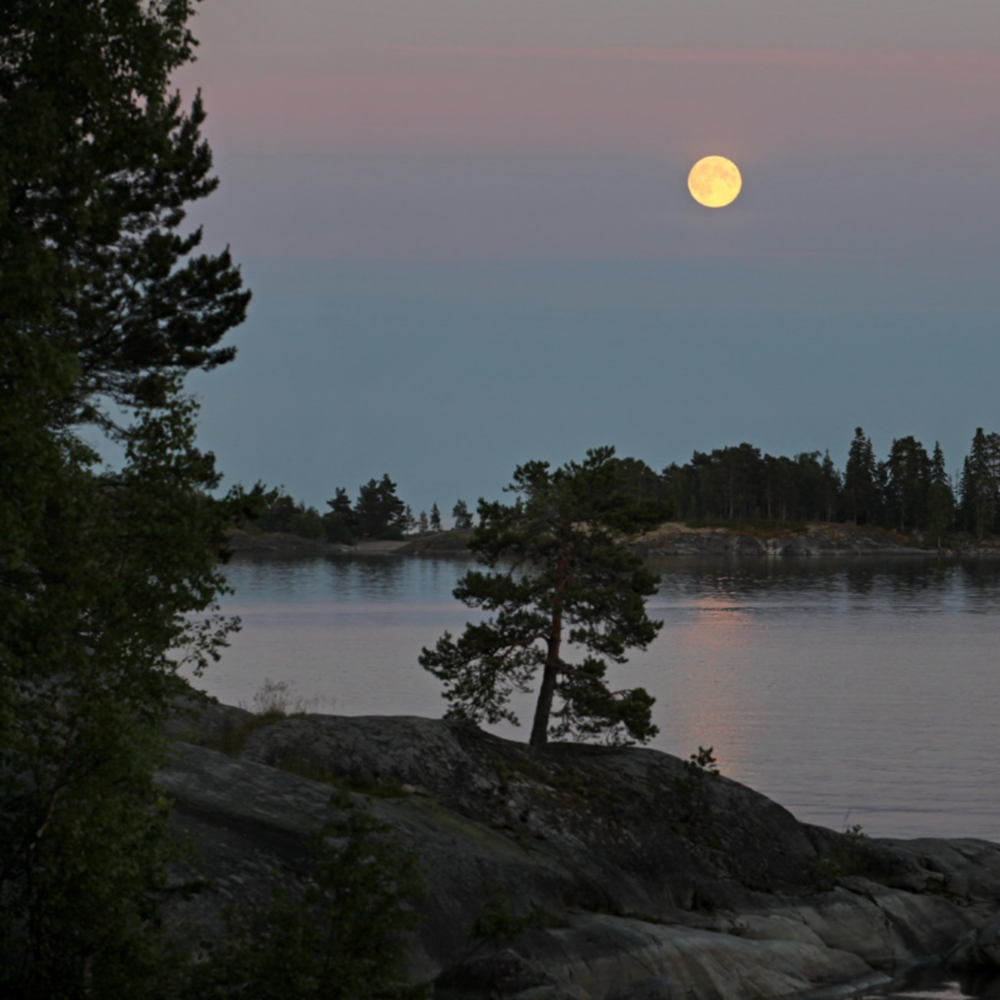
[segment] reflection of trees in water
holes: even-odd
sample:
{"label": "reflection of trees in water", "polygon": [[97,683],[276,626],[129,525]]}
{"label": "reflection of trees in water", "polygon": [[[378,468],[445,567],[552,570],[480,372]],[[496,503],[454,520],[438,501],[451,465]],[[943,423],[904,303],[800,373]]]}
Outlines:
{"label": "reflection of trees in water", "polygon": [[914,557],[879,558],[862,556],[839,559],[757,559],[738,562],[734,560],[667,558],[650,560],[652,567],[661,574],[660,596],[682,598],[709,596],[739,600],[773,595],[777,597],[808,594],[814,596],[878,598],[892,602],[927,601],[928,597],[966,590],[975,594],[977,600],[994,599],[1000,594],[1000,560],[961,561]]}
{"label": "reflection of trees in water", "polygon": [[408,596],[405,560],[386,556],[349,556],[326,561],[333,592],[341,599],[381,601],[399,601]]}
{"label": "reflection of trees in water", "polygon": [[317,572],[321,564],[315,557],[282,556],[271,553],[239,553],[226,567],[226,577],[235,588],[237,601],[255,595],[263,595],[270,599],[280,599],[283,595],[309,593],[317,589]]}
{"label": "reflection of trees in water", "polygon": [[452,592],[459,578],[470,562],[467,557],[439,556],[434,557],[398,555],[371,556],[349,555],[326,560],[327,583],[324,591],[335,599],[366,602],[451,604],[453,600]]}
{"label": "reflection of trees in water", "polygon": [[462,556],[419,556],[393,555],[281,556],[271,553],[239,553],[226,568],[227,577],[236,590],[236,601],[249,600],[291,604],[306,603],[426,604],[445,605],[454,603],[452,592],[460,575],[468,568],[469,558]]}
{"label": "reflection of trees in water", "polygon": [[980,612],[996,612],[996,602],[1000,594],[1000,560],[992,559],[980,559],[972,561],[965,561],[960,564],[960,571],[969,610]]}
{"label": "reflection of trees in water", "polygon": [[[995,610],[1000,596],[1000,560],[985,559],[965,561],[915,557],[856,557],[837,559],[761,559],[733,560],[672,557],[650,560],[651,567],[662,575],[658,596],[653,601],[687,601],[710,598],[728,603],[778,599],[836,602],[845,599],[863,602],[876,600],[884,605],[919,605],[927,611],[950,597],[956,608],[983,612]],[[236,568],[237,596],[265,595],[272,599],[393,603],[452,604],[451,591],[469,563],[467,557],[349,556],[315,559],[241,555],[233,564]]]}

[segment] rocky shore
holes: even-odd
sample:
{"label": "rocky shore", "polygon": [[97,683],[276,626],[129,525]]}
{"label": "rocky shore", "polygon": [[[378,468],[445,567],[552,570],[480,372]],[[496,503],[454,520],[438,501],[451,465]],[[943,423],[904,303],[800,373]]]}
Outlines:
{"label": "rocky shore", "polygon": [[[717,556],[752,558],[773,557],[865,556],[880,555],[909,556],[936,554],[938,550],[922,544],[922,540],[904,537],[884,530],[844,524],[812,524],[801,530],[757,532],[726,528],[692,528],[684,524],[671,522],[637,540],[631,547],[642,555],[651,557],[680,556],[712,557]],[[940,554],[956,555],[956,551],[944,550]]]}
{"label": "rocky shore", "polygon": [[[427,879],[427,894],[417,903],[423,919],[410,944],[409,975],[416,981],[434,981],[436,996],[533,1000],[745,1000],[806,995],[830,999],[881,983],[916,963],[945,960],[964,968],[995,968],[1000,957],[1000,846],[977,840],[871,840],[800,823],[782,807],[737,783],[655,750],[556,744],[539,753],[464,724],[408,717],[297,716],[260,723],[243,710],[210,704],[173,723],[174,754],[158,781],[174,800],[176,823],[195,846],[195,857],[175,874],[185,891],[172,894],[170,921],[174,933],[195,941],[218,935],[224,909],[258,906],[276,869],[292,874],[328,809],[332,786],[349,791],[392,827],[392,837],[414,852]],[[515,932],[491,941],[472,934],[489,901],[502,908]]]}
{"label": "rocky shore", "polygon": [[[881,529],[842,524],[817,523],[800,530],[758,531],[727,528],[693,528],[679,522],[670,522],[632,542],[629,548],[649,558],[672,557],[783,558],[837,556],[904,556],[981,557],[1000,556],[1000,545],[988,542],[950,547],[940,547],[920,537],[903,536]],[[364,541],[354,546],[338,545],[282,533],[265,534],[234,530],[228,537],[228,545],[236,554],[280,558],[351,555],[397,555],[442,556],[468,555],[469,532],[450,531],[398,541]]]}

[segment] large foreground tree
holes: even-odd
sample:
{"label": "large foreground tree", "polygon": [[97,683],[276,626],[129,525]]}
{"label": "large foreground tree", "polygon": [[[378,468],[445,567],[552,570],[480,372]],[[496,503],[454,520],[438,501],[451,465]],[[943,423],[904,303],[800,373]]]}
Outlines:
{"label": "large foreground tree", "polygon": [[644,689],[613,691],[604,679],[610,663],[624,663],[627,648],[646,648],[663,624],[647,617],[644,598],[656,591],[657,577],[622,543],[623,537],[649,529],[667,518],[669,512],[656,500],[638,500],[626,485],[612,447],[589,450],[585,461],[552,470],[547,462],[535,461],[516,468],[510,490],[516,497],[513,504],[478,502],[479,520],[469,545],[491,572],[472,570],[461,579],[453,594],[467,605],[493,614],[486,621],[470,624],[456,641],[447,631],[433,650],[424,648],[419,662],[444,683],[449,716],[488,722],[519,722],[509,703],[514,691],[527,692],[540,672],[530,744],[538,749],[551,737],[601,737],[610,742],[647,741],[658,731],[651,721],[652,698]]}
{"label": "large foreground tree", "polygon": [[[196,671],[217,656],[231,626],[213,611],[223,583],[216,556],[225,522],[258,500],[236,491],[223,501],[208,494],[219,482],[211,457],[194,444],[195,406],[183,395],[183,375],[229,361],[235,352],[219,342],[244,316],[249,297],[228,254],[199,255],[200,231],[183,231],[185,206],[214,190],[209,150],[198,134],[204,113],[197,98],[187,111],[169,88],[170,73],[192,57],[191,0],[9,0],[0,7],[0,991],[6,997],[147,996],[159,989],[151,894],[167,857],[166,807],[151,778],[162,757],[161,723],[187,684],[177,673],[185,659]],[[117,457],[106,466],[87,442],[102,437]]]}

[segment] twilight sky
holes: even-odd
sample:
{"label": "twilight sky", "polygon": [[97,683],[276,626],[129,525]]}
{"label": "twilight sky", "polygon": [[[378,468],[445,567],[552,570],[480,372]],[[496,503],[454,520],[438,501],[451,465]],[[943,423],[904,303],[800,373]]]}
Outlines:
{"label": "twilight sky", "polygon": [[[1000,349],[1000,2],[986,0],[204,0],[194,21],[199,61],[176,76],[185,96],[202,87],[221,190],[192,212],[212,250],[229,243],[255,296],[248,322],[230,336],[240,351],[236,363],[190,382],[203,404],[201,437],[231,481],[279,483],[321,509],[335,490],[389,472],[415,510],[498,495],[516,464],[538,457],[561,463],[609,442],[658,469],[698,451],[748,441],[774,454],[829,449],[838,466],[859,423],[884,458],[893,438],[913,433],[929,447],[939,438],[951,471],[958,467],[977,426],[997,431]],[[695,205],[685,187],[689,167],[708,153],[729,156],[740,166],[745,187],[734,205],[716,210]]]}

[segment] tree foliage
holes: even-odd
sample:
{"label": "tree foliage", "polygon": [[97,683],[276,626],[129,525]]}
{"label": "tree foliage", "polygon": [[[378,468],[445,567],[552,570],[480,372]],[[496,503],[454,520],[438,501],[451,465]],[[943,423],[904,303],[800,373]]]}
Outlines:
{"label": "tree foliage", "polygon": [[944,537],[951,529],[955,518],[955,500],[946,469],[942,450],[939,443],[935,442],[930,469],[930,481],[927,491],[927,531],[940,548]]}
{"label": "tree foliage", "polygon": [[379,480],[373,479],[361,486],[354,510],[354,517],[359,535],[363,538],[396,538],[402,536],[406,520],[406,504],[396,495],[397,484],[392,481],[387,473]]}
{"label": "tree foliage", "polygon": [[46,0],[12,0],[0,11],[0,124],[4,153],[0,163],[0,319],[17,322],[21,337],[5,345],[10,374],[28,375],[31,364],[55,363],[60,385],[48,378],[47,425],[67,428],[88,421],[114,433],[116,407],[165,405],[174,395],[178,377],[195,368],[210,369],[233,358],[234,348],[217,346],[224,333],[243,320],[249,298],[228,253],[197,254],[202,230],[181,233],[186,204],[209,195],[219,183],[211,174],[211,153],[198,132],[205,116],[199,95],[186,112],[178,95],[167,92],[169,73],[190,59],[194,42],[185,24],[193,8],[192,0]]}
{"label": "tree foliage", "polygon": [[[234,624],[219,617],[214,601],[225,585],[217,565],[224,525],[260,507],[262,490],[210,498],[219,481],[212,457],[195,446],[195,406],[182,392],[183,375],[230,361],[234,351],[219,340],[244,317],[249,297],[228,254],[199,255],[200,231],[182,232],[186,205],[214,190],[210,152],[198,133],[205,114],[198,97],[187,111],[167,89],[170,73],[192,56],[188,0],[13,0],[0,8],[0,525],[0,986],[7,997],[146,996],[157,992],[155,922],[149,891],[159,878],[169,850],[165,806],[151,779],[163,751],[161,727],[176,694],[186,689],[178,666],[200,671],[217,656]],[[104,465],[80,436],[87,425],[121,450],[114,468]]]}
{"label": "tree foliage", "polygon": [[[297,501],[280,490],[261,516],[255,520],[255,527],[262,532],[283,532],[310,539],[327,539],[331,532],[328,523],[314,507],[308,506],[302,501]],[[332,516],[327,514],[328,521]]]}
{"label": "tree foliage", "polygon": [[[664,520],[667,511],[655,500],[639,501],[624,492],[613,448],[588,450],[586,461],[554,469],[540,460],[517,467],[509,491],[516,495],[513,504],[480,500],[470,548],[491,572],[468,571],[453,592],[465,604],[493,614],[487,621],[469,625],[456,641],[447,631],[433,650],[424,648],[419,662],[444,683],[450,716],[492,723],[518,720],[509,703],[514,691],[527,692],[536,675],[541,673],[530,743],[539,748],[551,736],[602,737],[612,742],[649,740],[657,731],[651,720],[652,699],[644,689],[612,691],[604,678],[609,664],[625,662],[628,647],[646,648],[663,624],[647,618],[644,598],[656,591],[656,577],[621,542],[624,535],[640,532]],[[575,661],[566,654],[574,646],[584,654]]]}
{"label": "tree foliage", "polygon": [[928,517],[928,497],[931,481],[931,460],[923,446],[912,435],[893,441],[886,465],[888,475],[883,507],[888,517],[900,532],[907,532],[920,525],[926,525]]}
{"label": "tree foliage", "polygon": [[1000,497],[1000,434],[994,433],[985,434],[982,428],[977,428],[971,445],[970,452],[964,461],[960,485],[960,508],[965,528],[979,540],[996,531]]}
{"label": "tree foliage", "polygon": [[464,500],[459,499],[454,506],[452,512],[452,516],[454,520],[454,529],[461,531],[471,530],[473,526],[473,517]]}
{"label": "tree foliage", "polygon": [[408,984],[402,969],[407,934],[420,920],[411,903],[425,889],[413,855],[398,848],[387,836],[391,829],[341,793],[330,801],[335,815],[314,835],[311,856],[305,861],[306,890],[295,895],[279,893],[264,913],[240,916],[231,927],[229,938],[213,951],[207,961],[197,968],[184,1000],[216,1000],[236,996],[251,1000],[370,1000],[420,998],[426,991]]}
{"label": "tree foliage", "polygon": [[654,473],[632,474],[629,487],[635,496],[656,496],[672,502],[677,515],[689,523],[782,526],[812,521],[845,522],[929,537],[940,546],[946,538],[969,535],[979,541],[1000,533],[1000,435],[977,429],[957,483],[948,475],[939,442],[931,455],[913,435],[894,439],[885,460],[878,460],[870,437],[858,426],[851,441],[843,473],[836,468],[828,453],[806,452],[790,457],[769,455],[746,443],[705,453],[695,451],[690,463],[669,465],[658,477]]}
{"label": "tree foliage", "polygon": [[862,524],[872,521],[877,516],[880,507],[877,483],[877,465],[871,439],[866,437],[862,428],[858,426],[850,446],[844,481],[845,502],[848,516],[857,524]]}

